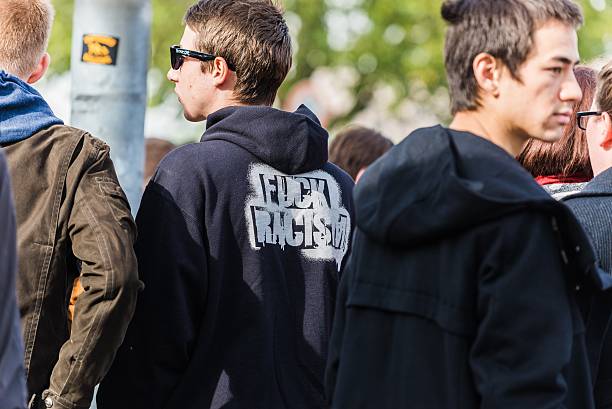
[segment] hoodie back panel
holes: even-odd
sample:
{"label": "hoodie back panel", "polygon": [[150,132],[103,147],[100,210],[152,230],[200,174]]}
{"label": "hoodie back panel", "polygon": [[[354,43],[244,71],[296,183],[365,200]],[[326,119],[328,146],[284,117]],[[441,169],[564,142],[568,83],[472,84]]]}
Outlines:
{"label": "hoodie back panel", "polygon": [[[269,108],[228,108],[208,118],[207,130],[201,142],[176,149],[163,160],[145,193],[137,219],[140,238],[137,244],[141,277],[146,286],[124,346],[101,389],[98,400],[99,407],[220,408],[324,408],[323,378],[338,281],[344,257],[349,249],[352,226],[352,179],[327,160],[327,135],[310,112],[288,114]],[[125,395],[135,396],[127,406]]]}

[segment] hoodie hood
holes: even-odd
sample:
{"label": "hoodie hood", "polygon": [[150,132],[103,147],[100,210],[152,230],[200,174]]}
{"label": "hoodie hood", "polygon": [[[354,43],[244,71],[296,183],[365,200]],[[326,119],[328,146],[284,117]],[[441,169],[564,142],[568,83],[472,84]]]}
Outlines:
{"label": "hoodie hood", "polygon": [[54,115],[51,109],[40,94],[32,87],[20,79],[3,71],[0,71],[0,144],[4,145],[24,140],[38,132],[53,125],[63,124],[63,122]]}
{"label": "hoodie hood", "polygon": [[309,172],[322,167],[328,161],[328,133],[321,125],[315,114],[302,104],[294,113],[277,110],[271,107],[253,106],[227,107],[207,116],[207,129],[203,136],[201,141],[223,140],[233,143],[245,149],[261,161],[286,174],[296,174]]}
{"label": "hoodie hood", "polygon": [[355,201],[358,226],[378,241],[398,245],[409,245],[438,239],[483,223],[526,207],[553,207],[557,204],[509,154],[489,141],[467,132],[459,132],[436,126],[415,131],[386,155],[385,159],[371,166],[355,189]]}
{"label": "hoodie hood", "polygon": [[[584,273],[595,287],[602,290],[612,288],[612,278],[596,265],[596,258],[585,232],[569,208],[553,199],[535,182],[530,174],[512,157],[498,146],[476,135],[436,126],[415,131],[378,161],[371,165],[355,188],[356,223],[371,239],[393,246],[402,247],[415,246],[450,236],[518,211],[529,209],[550,214],[554,230],[559,230],[562,247],[573,253],[575,271]],[[562,258],[568,257],[562,249]]]}

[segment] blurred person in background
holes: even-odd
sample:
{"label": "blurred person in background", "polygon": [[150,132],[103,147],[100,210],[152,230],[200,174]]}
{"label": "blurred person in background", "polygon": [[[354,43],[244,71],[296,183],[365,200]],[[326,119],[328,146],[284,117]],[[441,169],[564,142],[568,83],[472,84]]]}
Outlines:
{"label": "blurred person in background", "polygon": [[393,147],[393,142],[388,139],[378,132],[372,129],[360,126],[349,126],[339,132],[333,139],[329,148],[329,161],[337,165],[345,171],[357,182],[367,167]]}
{"label": "blurred person in background", "polygon": [[444,55],[454,118],[448,129],[441,126],[418,129],[371,166],[355,188],[356,228],[353,246],[339,289],[326,382],[332,409],[463,408],[481,409],[550,408],[581,409],[594,408],[589,363],[577,293],[611,285],[597,273],[595,256],[586,236],[568,208],[550,197],[515,159],[529,137],[551,142],[560,139],[571,116],[572,107],[582,98],[573,70],[579,60],[576,29],[582,22],[581,9],[570,0],[446,0],[441,13],[448,25]]}
{"label": "blurred person in background", "polygon": [[517,158],[520,163],[535,177],[537,182],[549,193],[558,200],[565,196],[579,191],[593,178],[585,132],[577,126],[576,117],[576,111],[587,111],[592,103],[596,85],[597,71],[585,66],[577,66],[575,70],[575,76],[581,88],[583,97],[579,103],[574,105],[571,118],[571,122],[566,125],[561,140],[552,143],[541,141],[535,138],[529,140]]}
{"label": "blurred person in background", "polygon": [[[31,408],[77,409],[89,407],[95,386],[105,375],[122,340],[134,309],[137,293],[140,286],[133,247],[136,231],[127,200],[119,184],[107,145],[84,131],[66,126],[55,116],[42,96],[32,86],[46,73],[50,60],[46,50],[54,13],[49,0],[1,0],[0,6],[0,146],[4,147],[11,178],[16,212],[19,264],[16,284],[25,352],[25,371]],[[69,320],[68,299],[77,276],[84,290],[75,303],[73,321]]]}
{"label": "blurred person in background", "polygon": [[[597,83],[597,89],[592,106],[585,111],[578,113],[577,126],[585,132],[594,178],[580,191],[564,198],[564,203],[570,207],[588,234],[599,258],[601,266],[608,274],[612,275],[612,63],[608,63],[600,72]],[[594,380],[595,400],[598,409],[612,408],[612,327],[610,322],[612,313],[612,294],[605,293],[588,299],[585,308],[589,317],[586,331],[588,344],[591,350],[592,375]]]}
{"label": "blurred person in background", "polygon": [[8,171],[3,152],[0,148],[0,408],[7,409],[26,409],[26,396],[25,373],[23,358],[23,346],[20,329],[19,316],[16,300],[15,278],[17,267],[16,240],[16,224]]}
{"label": "blurred person in background", "polygon": [[143,179],[143,191],[146,187],[146,186],[153,175],[158,165],[163,158],[177,146],[167,140],[156,138],[145,138],[145,165]]}
{"label": "blurred person in background", "polygon": [[349,250],[353,215],[351,178],[328,160],[328,134],[314,114],[302,104],[295,112],[280,111],[271,107],[292,63],[291,38],[281,11],[272,0],[200,0],[187,10],[181,44],[170,48],[171,66],[167,78],[173,82],[186,119],[193,122],[207,121],[201,142],[181,146],[164,157],[146,188],[137,217],[139,234],[136,246],[140,275],[146,287],[139,299],[134,319],[109,374],[101,384],[97,400],[99,409],[186,409],[225,408],[243,409],[326,408],[323,381],[338,282]]}

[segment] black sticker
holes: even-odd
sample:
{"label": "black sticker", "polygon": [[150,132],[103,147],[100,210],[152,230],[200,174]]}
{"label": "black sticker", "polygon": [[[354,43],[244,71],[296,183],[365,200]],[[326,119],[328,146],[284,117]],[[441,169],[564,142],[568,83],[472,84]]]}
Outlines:
{"label": "black sticker", "polygon": [[88,63],[106,65],[116,65],[119,43],[119,38],[105,35],[89,34],[85,34],[83,37],[83,42],[82,61]]}

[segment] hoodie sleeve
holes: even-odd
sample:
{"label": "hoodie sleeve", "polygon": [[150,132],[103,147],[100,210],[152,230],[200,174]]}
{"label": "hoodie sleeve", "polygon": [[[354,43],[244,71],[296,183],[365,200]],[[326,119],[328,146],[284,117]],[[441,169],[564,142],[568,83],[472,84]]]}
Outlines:
{"label": "hoodie sleeve", "polygon": [[505,219],[500,225],[498,240],[490,246],[480,275],[478,291],[478,308],[479,326],[471,352],[470,361],[477,389],[482,398],[481,409],[530,408],[564,408],[564,402],[567,391],[567,382],[563,375],[563,370],[570,361],[574,334],[573,321],[576,308],[571,297],[558,238],[553,230],[551,217],[540,214],[521,213]]}
{"label": "hoodie sleeve", "polygon": [[0,407],[8,409],[23,409],[26,405],[25,370],[23,360],[24,353],[22,344],[15,290],[16,258],[16,229],[15,214],[11,197],[8,172],[4,156],[0,150]]}
{"label": "hoodie sleeve", "polygon": [[146,287],[139,297],[135,314],[127,335],[110,372],[100,387],[97,401],[99,409],[115,408],[152,409],[164,407],[189,364],[205,302],[206,282],[206,253],[198,223],[176,203],[171,194],[159,183],[152,181],[145,191],[137,217],[139,236],[136,245],[140,276]]}

